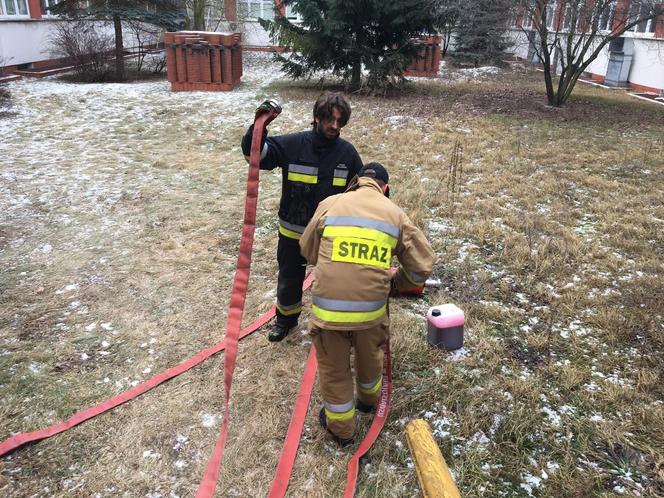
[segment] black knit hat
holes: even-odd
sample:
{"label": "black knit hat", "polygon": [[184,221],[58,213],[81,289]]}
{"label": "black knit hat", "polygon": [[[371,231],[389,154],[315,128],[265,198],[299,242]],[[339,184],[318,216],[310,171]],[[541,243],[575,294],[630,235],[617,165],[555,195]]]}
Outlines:
{"label": "black knit hat", "polygon": [[361,177],[369,177],[374,178],[381,181],[386,184],[389,184],[389,176],[387,171],[383,165],[377,162],[372,162],[363,166],[363,168],[359,171],[358,176]]}

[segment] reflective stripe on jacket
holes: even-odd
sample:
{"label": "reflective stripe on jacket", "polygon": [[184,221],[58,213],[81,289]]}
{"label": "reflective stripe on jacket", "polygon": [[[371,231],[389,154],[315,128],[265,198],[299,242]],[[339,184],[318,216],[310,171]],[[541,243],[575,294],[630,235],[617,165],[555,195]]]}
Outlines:
{"label": "reflective stripe on jacket", "polygon": [[371,327],[387,319],[387,300],[390,289],[392,255],[397,256],[402,266],[396,276],[397,280],[406,279],[407,286],[422,285],[432,270],[435,256],[423,233],[415,226],[404,212],[385,196],[377,183],[371,178],[361,177],[346,193],[329,197],[321,203],[300,239],[301,253],[315,267],[316,277],[312,292],[312,321],[318,328],[333,330],[359,330]]}

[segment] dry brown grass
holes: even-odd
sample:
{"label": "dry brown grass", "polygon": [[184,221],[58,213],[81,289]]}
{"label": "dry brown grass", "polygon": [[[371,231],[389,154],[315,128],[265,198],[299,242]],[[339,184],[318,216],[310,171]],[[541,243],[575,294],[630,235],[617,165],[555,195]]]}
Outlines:
{"label": "dry brown grass", "polygon": [[[474,83],[448,79],[418,82],[397,99],[353,96],[354,116],[344,133],[366,160],[382,161],[391,170],[393,198],[425,229],[439,257],[435,273],[444,285],[421,299],[392,302],[393,406],[389,422],[361,471],[358,496],[417,496],[417,484],[405,441],[405,423],[416,416],[428,419],[464,496],[529,496],[565,496],[662,495],[664,491],[663,319],[664,185],[663,112],[620,93],[580,86],[568,109],[547,109],[538,74],[516,68]],[[317,87],[280,82],[260,89],[262,57],[248,70],[235,102],[212,96],[175,96],[155,85],[128,95],[97,89],[30,96],[37,87],[24,82],[13,87],[17,127],[8,127],[1,145],[4,211],[0,218],[0,367],[0,425],[2,437],[43,427],[107,398],[221,340],[240,232],[246,167],[237,145],[256,103],[268,96],[278,96],[287,111],[271,126],[273,134],[307,128]],[[223,401],[223,358],[217,357],[130,403],[56,437],[19,450],[1,460],[0,493],[9,496],[193,496],[215,442]],[[308,338],[298,331],[280,345],[270,345],[261,332],[242,341],[233,389],[232,425],[217,496],[266,496],[272,478],[309,348]],[[290,496],[338,496],[343,490],[348,452],[338,450],[319,429],[315,417],[320,400],[314,395],[291,485]],[[266,311],[274,298],[276,227],[280,174],[263,174],[251,284],[245,322]],[[428,305],[450,301],[460,304],[467,314],[466,347],[462,354],[443,353],[427,346],[423,318]],[[457,139],[463,144],[462,168],[453,205],[448,187],[449,157]],[[366,430],[371,418],[361,415],[360,433]]]}

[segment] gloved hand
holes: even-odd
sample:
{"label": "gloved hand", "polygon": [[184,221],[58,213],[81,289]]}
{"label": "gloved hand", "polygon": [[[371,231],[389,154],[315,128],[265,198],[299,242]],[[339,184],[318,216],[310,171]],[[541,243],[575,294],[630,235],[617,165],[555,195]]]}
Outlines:
{"label": "gloved hand", "polygon": [[399,289],[396,284],[394,276],[390,281],[390,290],[389,297],[406,296],[411,296],[418,297],[423,295],[424,291],[424,286],[419,287],[405,288]]}
{"label": "gloved hand", "polygon": [[256,108],[254,122],[261,114],[266,113],[276,112],[276,114],[280,114],[282,109],[280,105],[274,100],[267,100],[262,103]]}

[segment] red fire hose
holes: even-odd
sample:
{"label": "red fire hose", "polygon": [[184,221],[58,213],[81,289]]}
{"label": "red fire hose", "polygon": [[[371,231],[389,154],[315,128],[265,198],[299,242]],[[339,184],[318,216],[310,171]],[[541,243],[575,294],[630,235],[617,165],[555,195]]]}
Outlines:
{"label": "red fire hose", "polygon": [[228,434],[230,398],[233,374],[235,369],[239,336],[250,272],[256,217],[256,209],[258,196],[259,168],[260,164],[261,144],[264,129],[281,111],[280,105],[274,103],[269,111],[259,114],[255,120],[251,145],[245,206],[244,220],[240,242],[238,262],[232,288],[230,306],[227,318],[225,339],[226,347],[224,354],[224,371],[225,407],[220,434],[197,492],[196,497],[213,497],[221,465]]}
{"label": "red fire hose", "polygon": [[[238,341],[269,322],[276,315],[274,306],[249,326],[240,330],[249,278],[256,216],[261,141],[264,128],[282,111],[278,104],[271,102],[271,109],[256,118],[252,140],[244,218],[237,268],[233,284],[224,340],[137,386],[97,405],[78,412],[66,420],[41,430],[12,436],[0,444],[0,457],[30,442],[38,441],[60,433],[137,397],[201,363],[211,356],[223,350],[225,354],[224,368],[225,408],[220,434],[197,493],[196,497],[213,497],[228,435],[231,385],[236,362]],[[275,498],[285,496],[294,463],[315,379],[317,367],[314,347],[312,346],[288,431],[269,497]],[[349,461],[345,498],[354,496],[360,458],[366,453],[378,436],[386,420],[391,394],[391,372],[388,342],[384,346],[385,355],[381,396],[372,425],[358,449]],[[313,273],[304,282],[303,289],[307,289],[313,281]]]}

